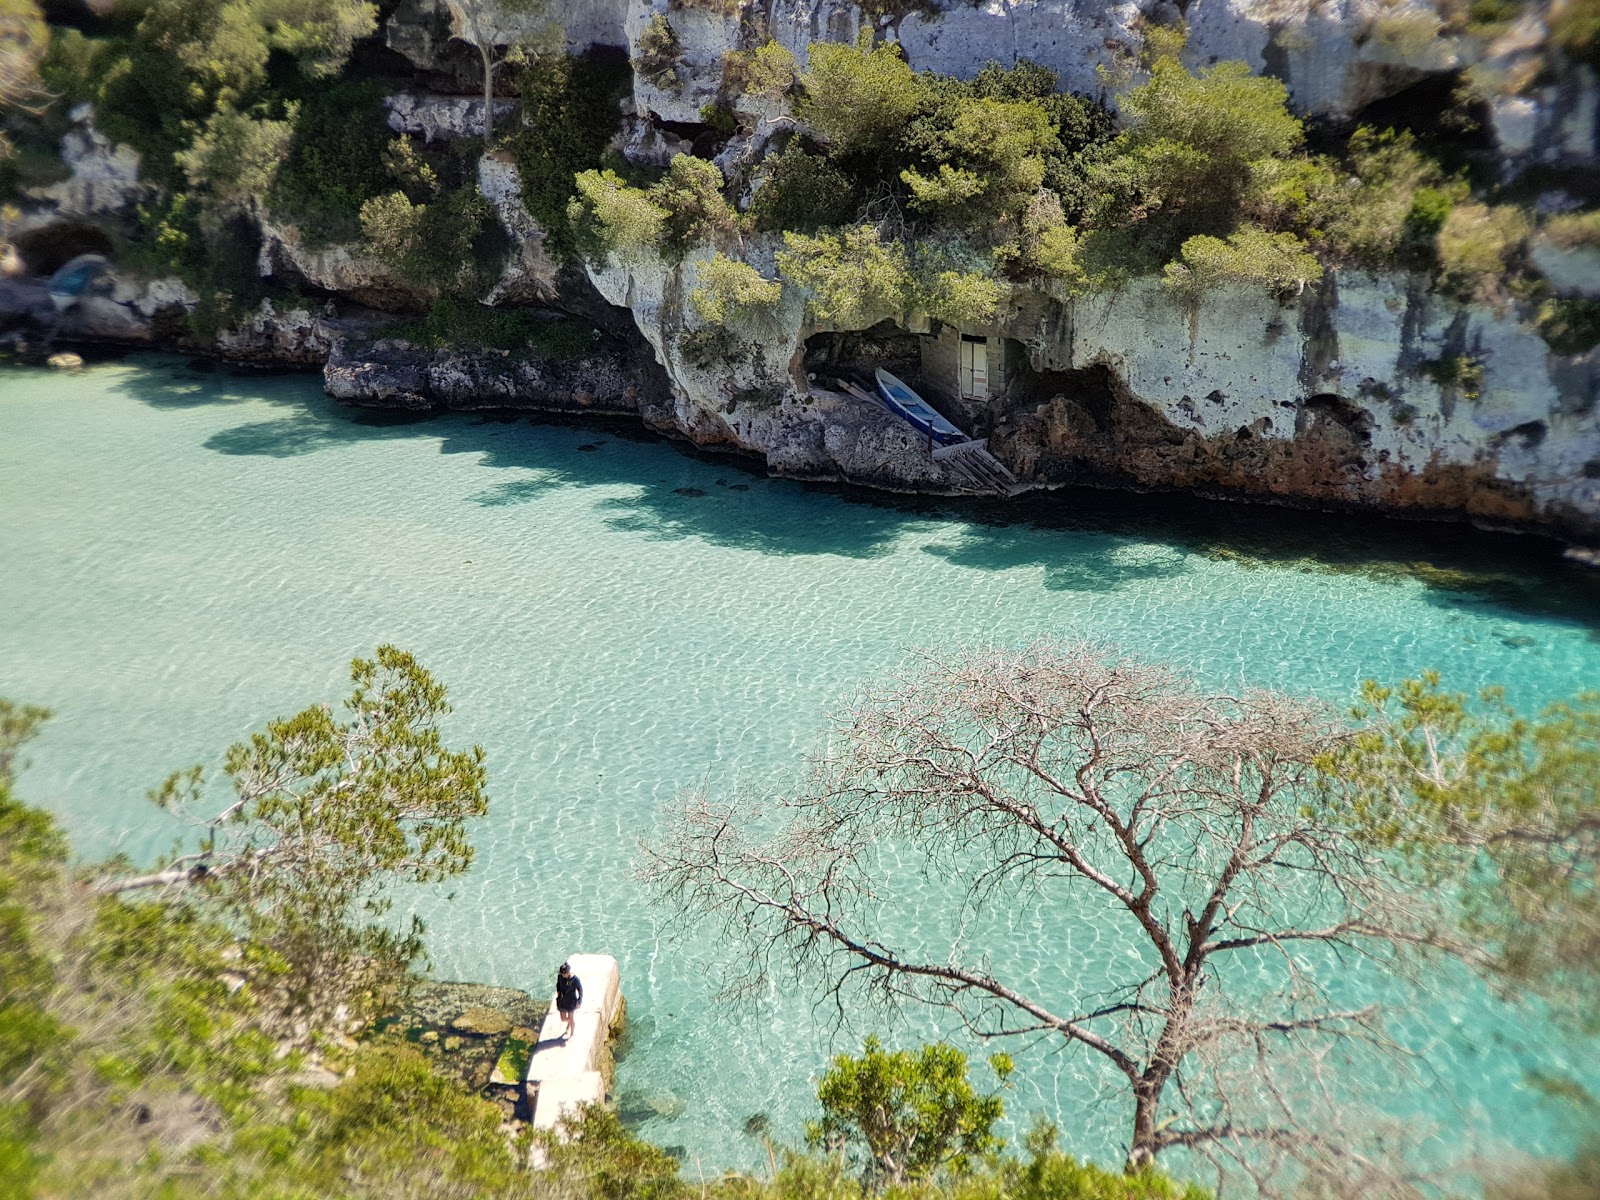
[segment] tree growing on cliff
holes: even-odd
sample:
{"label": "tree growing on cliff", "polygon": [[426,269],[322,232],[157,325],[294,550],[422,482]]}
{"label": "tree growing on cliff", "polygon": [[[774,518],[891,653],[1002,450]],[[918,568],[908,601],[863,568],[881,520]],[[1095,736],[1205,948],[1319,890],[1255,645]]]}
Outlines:
{"label": "tree growing on cliff", "polygon": [[465,823],[487,812],[483,750],[448,750],[442,740],[440,721],[449,711],[444,688],[411,655],[385,644],[373,660],[355,659],[342,720],[326,705],[314,705],[229,748],[224,761],[235,799],[213,815],[195,818],[204,794],[201,767],[176,773],[150,796],[159,806],[197,824],[200,843],[152,873],[106,879],[99,887],[106,893],[163,888],[172,899],[216,914],[273,958],[289,1012],[330,1012],[335,1004],[381,993],[421,953],[419,922],[400,932],[380,921],[393,904],[387,893],[399,882],[427,884],[460,876],[473,860]]}
{"label": "tree growing on cliff", "polygon": [[[0,0],[0,118],[13,111],[35,111],[49,97],[38,76],[38,67],[48,45],[49,31],[43,16],[34,0]],[[0,158],[8,157],[12,151],[10,142],[0,130]]]}
{"label": "tree growing on cliff", "polygon": [[1362,732],[1332,749],[1327,769],[1353,784],[1357,803],[1348,808],[1360,836],[1372,846],[1399,858],[1419,888],[1458,891],[1465,934],[1481,952],[1478,964],[1510,988],[1532,988],[1587,1022],[1600,1021],[1595,985],[1600,974],[1600,691],[1584,692],[1529,719],[1509,708],[1498,689],[1485,692],[1475,705],[1465,695],[1444,691],[1435,672],[1387,688],[1370,681],[1363,687]]}
{"label": "tree growing on cliff", "polygon": [[[1042,643],[1020,651],[923,652],[884,684],[868,686],[829,725],[804,786],[792,793],[725,801],[689,794],[643,851],[639,874],[663,904],[699,928],[710,924],[739,948],[729,988],[746,994],[778,974],[816,984],[839,1009],[911,1001],[943,1007],[981,1039],[1053,1038],[1098,1058],[1128,1106],[1128,1164],[1135,1167],[1176,1148],[1246,1168],[1265,1187],[1286,1167],[1360,1173],[1377,1167],[1317,1120],[1324,1068],[1338,1052],[1386,1046],[1376,1009],[1333,1001],[1328,974],[1346,955],[1374,957],[1427,936],[1425,903],[1402,889],[1388,860],[1327,814],[1319,764],[1349,733],[1316,706],[1268,692],[1210,695],[1175,673],[1089,646]],[[1117,923],[1138,951],[1113,960],[1093,993],[1064,976],[1063,944],[1075,913]],[[981,946],[1006,934],[996,915],[1024,906],[1063,919],[996,963]],[[940,885],[937,901],[907,900],[888,863],[911,864]],[[1043,958],[1042,975],[1013,965]]]}
{"label": "tree growing on cliff", "polygon": [[558,6],[555,0],[446,0],[452,23],[452,36],[476,49],[481,59],[484,90],[484,149],[492,145],[493,135],[495,74],[502,65],[525,65],[533,58],[556,47],[561,39],[561,29],[555,17]]}

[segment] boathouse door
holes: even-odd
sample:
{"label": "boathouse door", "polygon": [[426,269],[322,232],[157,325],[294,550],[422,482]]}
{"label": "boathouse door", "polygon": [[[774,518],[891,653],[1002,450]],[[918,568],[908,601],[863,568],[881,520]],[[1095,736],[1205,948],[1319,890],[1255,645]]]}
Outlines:
{"label": "boathouse door", "polygon": [[960,343],[959,372],[959,385],[962,398],[985,399],[989,396],[988,350],[987,338],[963,333]]}

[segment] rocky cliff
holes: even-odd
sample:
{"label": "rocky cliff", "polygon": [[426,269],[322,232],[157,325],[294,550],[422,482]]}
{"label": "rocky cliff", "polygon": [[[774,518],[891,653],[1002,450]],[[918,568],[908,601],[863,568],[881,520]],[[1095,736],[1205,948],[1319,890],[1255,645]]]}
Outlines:
{"label": "rocky cliff", "polygon": [[[532,407],[631,415],[677,437],[762,455],[773,473],[908,491],[960,491],[968,488],[903,422],[838,386],[881,362],[910,372],[956,421],[980,436],[1026,488],[1074,483],[1175,489],[1317,506],[1370,508],[1600,539],[1600,349],[1558,354],[1534,330],[1528,305],[1469,303],[1441,294],[1420,274],[1335,272],[1295,297],[1232,285],[1185,304],[1150,276],[1088,298],[1064,299],[1017,287],[983,328],[954,330],[913,311],[880,313],[854,327],[817,324],[794,288],[769,315],[711,328],[689,302],[709,250],[671,261],[654,253],[562,264],[522,202],[516,166],[499,153],[480,160],[476,177],[507,243],[503,267],[483,303],[555,307],[585,314],[607,331],[592,354],[552,362],[533,354],[427,350],[387,335],[381,313],[426,306],[427,290],[350,246],[314,245],[264,215],[258,222],[260,272],[312,299],[269,303],[216,338],[215,349],[236,359],[325,366],[328,391],[348,403],[425,408]],[[853,41],[865,27],[900,43],[911,66],[969,78],[988,61],[1036,60],[1058,71],[1063,89],[1105,96],[1108,81],[1132,73],[1142,27],[1177,14],[1165,5],[1071,0],[942,0],[861,6],[851,0],[701,3],[696,0],[573,0],[563,11],[570,48],[625,47],[636,64],[631,98],[614,147],[637,161],[662,163],[703,133],[706,106],[726,100],[726,56],[775,40],[802,59],[813,41]],[[1195,66],[1233,58],[1284,81],[1297,112],[1331,126],[1417,88],[1473,80],[1507,180],[1531,166],[1593,173],[1600,98],[1593,69],[1548,56],[1543,3],[1491,36],[1469,33],[1444,9],[1412,0],[1189,0],[1186,61]],[[419,71],[414,86],[390,100],[390,128],[428,141],[480,135],[483,113],[466,80],[457,96],[437,94],[471,61],[452,57],[444,0],[401,0],[380,37]],[[62,150],[71,177],[36,195],[3,230],[23,251],[52,231],[123,218],[142,195],[137,156],[98,135],[86,110]],[[58,333],[105,339],[161,339],[199,299],[179,284],[118,281],[60,320]],[[1528,258],[1555,295],[1600,297],[1600,251],[1559,247],[1535,237]],[[755,161],[784,114],[773,102],[732,95],[740,125],[715,156],[730,177]],[[963,399],[939,347],[962,332],[995,345],[1000,370],[982,399]],[[39,282],[15,281],[0,290],[0,310],[52,320]],[[650,68],[647,38],[667,20],[675,43],[670,72]],[[760,236],[743,241],[738,255],[770,279],[776,244]]]}

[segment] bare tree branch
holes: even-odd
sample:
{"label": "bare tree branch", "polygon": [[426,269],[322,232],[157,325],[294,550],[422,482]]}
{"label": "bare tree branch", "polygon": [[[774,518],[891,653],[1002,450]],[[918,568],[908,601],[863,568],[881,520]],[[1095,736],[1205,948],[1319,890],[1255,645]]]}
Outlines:
{"label": "bare tree branch", "polygon": [[[1041,643],[1020,651],[921,652],[885,684],[866,686],[831,723],[796,792],[720,803],[698,793],[681,797],[657,838],[642,846],[638,875],[686,926],[712,925],[744,951],[726,985],[732,995],[764,987],[774,971],[819,985],[841,1014],[860,1001],[940,1005],[981,1038],[1051,1034],[1093,1051],[1115,1070],[1132,1105],[1128,1162],[1140,1163],[1166,1150],[1294,1146],[1298,1161],[1335,1153],[1310,1133],[1285,1088],[1299,1067],[1327,1094],[1321,1075],[1327,1046],[1385,1043],[1377,1010],[1330,1003],[1327,956],[1349,954],[1390,965],[1396,948],[1438,945],[1430,898],[1401,888],[1388,861],[1328,818],[1328,781],[1318,766],[1351,732],[1317,705],[1269,692],[1208,696],[1183,677],[1094,646]],[[965,950],[971,931],[994,927],[993,914],[1023,903],[1051,907],[1081,888],[1115,916],[1141,951],[1101,995],[1042,995]],[[944,938],[902,947],[892,937],[896,881],[883,859],[887,851],[945,886],[942,913],[916,910],[919,925],[943,918]],[[1261,982],[1244,978],[1241,959],[1259,966]],[[1240,1057],[1255,1063],[1244,1075],[1229,1069]]]}

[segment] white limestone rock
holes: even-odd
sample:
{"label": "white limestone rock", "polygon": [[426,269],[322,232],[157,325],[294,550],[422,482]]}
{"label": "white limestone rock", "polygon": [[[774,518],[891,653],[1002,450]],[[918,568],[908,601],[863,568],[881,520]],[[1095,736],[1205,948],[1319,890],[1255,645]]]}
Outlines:
{"label": "white limestone rock", "polygon": [[1244,60],[1258,73],[1275,75],[1288,86],[1292,108],[1303,114],[1347,118],[1363,106],[1433,74],[1462,69],[1475,61],[1480,51],[1474,39],[1444,35],[1436,8],[1421,0],[1194,0],[1185,13],[1191,32],[1185,57],[1191,68],[1228,60]]}
{"label": "white limestone rock", "polygon": [[1600,296],[1600,248],[1586,246],[1569,249],[1558,246],[1542,233],[1532,238],[1528,244],[1529,256],[1533,264],[1558,294],[1565,296]]}
{"label": "white limestone rock", "polygon": [[415,311],[426,307],[434,297],[428,287],[404,278],[356,246],[342,244],[308,247],[299,229],[262,220],[258,270],[262,278],[278,276],[325,291],[350,297],[358,302],[385,311]]}
{"label": "white limestone rock", "polygon": [[498,154],[480,156],[477,173],[480,191],[493,207],[497,219],[511,241],[512,247],[498,279],[483,299],[488,304],[547,302],[555,297],[558,265],[545,250],[546,231],[524,208],[521,194],[522,180],[514,163]]}
{"label": "white limestone rock", "polygon": [[1059,72],[1061,89],[1093,95],[1103,91],[1098,69],[1126,62],[1141,44],[1136,30],[1141,7],[1138,3],[1097,0],[981,0],[977,3],[950,3],[935,17],[912,13],[899,23],[898,38],[914,68],[969,78],[991,60],[1010,66],[1025,57],[1042,63]]}
{"label": "white limestone rock", "polygon": [[44,187],[29,190],[30,198],[49,202],[61,216],[110,216],[127,212],[145,193],[148,187],[140,179],[140,154],[130,147],[113,143],[94,127],[91,105],[79,104],[70,114],[75,124],[60,140],[61,161],[72,171],[69,179]]}
{"label": "white limestone rock", "polygon": [[[484,136],[484,103],[482,97],[451,96],[430,94],[398,93],[385,98],[384,103],[388,111],[387,123],[389,128],[397,133],[421,137],[426,141],[473,138],[480,139]],[[496,126],[502,128],[515,112],[515,102],[497,100],[494,107]]]}

